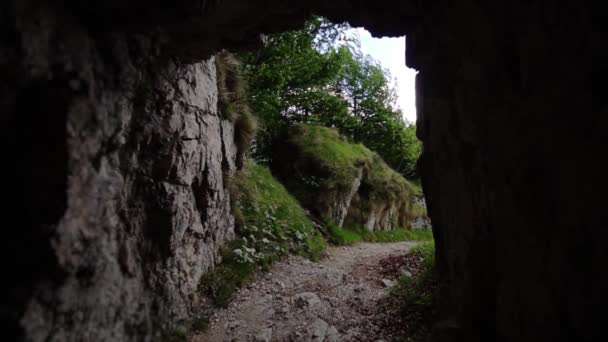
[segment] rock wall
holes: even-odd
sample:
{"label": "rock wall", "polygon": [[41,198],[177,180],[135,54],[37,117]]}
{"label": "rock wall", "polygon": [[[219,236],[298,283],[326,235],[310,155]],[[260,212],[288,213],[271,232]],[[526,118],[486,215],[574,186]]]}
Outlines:
{"label": "rock wall", "polygon": [[348,211],[348,215],[345,220],[345,224],[352,224],[362,226],[370,231],[389,230],[399,228],[409,227],[411,218],[408,214],[408,210],[411,206],[407,199],[398,200],[388,199],[384,201],[370,201],[366,200],[359,194],[355,194]]}
{"label": "rock wall", "polygon": [[2,334],[11,341],[13,336],[33,341],[89,341],[158,340],[158,334],[192,318],[199,301],[196,290],[200,276],[215,264],[221,242],[235,234],[229,199],[223,183],[224,174],[234,170],[236,149],[233,124],[218,117],[214,59],[210,58],[193,64],[186,64],[162,54],[166,35],[161,31],[139,34],[97,32],[85,28],[79,18],[56,8],[15,2],[10,6],[2,5],[0,52],[3,172],[6,176],[2,202],[5,235],[2,240],[2,261],[5,271],[1,319],[10,329]]}
{"label": "rock wall", "polygon": [[603,303],[608,303],[608,283],[599,266],[608,263],[606,215],[602,198],[607,189],[605,175],[608,170],[604,163],[608,106],[603,99],[604,80],[608,75],[608,49],[601,43],[607,34],[605,21],[598,16],[598,8],[587,2],[554,3],[521,1],[487,4],[465,0],[454,6],[434,5],[425,10],[425,19],[408,37],[407,63],[420,71],[417,79],[418,133],[424,144],[422,163],[423,183],[438,249],[438,267],[446,285],[442,294],[445,332],[451,330],[452,339],[471,341],[540,341],[563,340],[592,341],[604,334],[601,327]]}
{"label": "rock wall", "polygon": [[343,225],[352,207],[352,202],[360,187],[364,172],[360,169],[350,185],[347,188],[343,189],[320,193],[318,199],[316,207],[319,213],[320,217],[329,218],[339,226]]}

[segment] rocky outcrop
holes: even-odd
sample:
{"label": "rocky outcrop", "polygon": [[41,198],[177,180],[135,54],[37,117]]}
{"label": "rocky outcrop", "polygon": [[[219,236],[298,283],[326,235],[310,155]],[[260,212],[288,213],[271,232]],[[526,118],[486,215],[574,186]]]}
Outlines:
{"label": "rocky outcrop", "polygon": [[370,231],[385,230],[390,230],[396,228],[410,227],[412,219],[411,210],[411,201],[409,197],[396,199],[387,198],[380,201],[377,200],[371,201],[358,193],[352,199],[344,224],[361,226]]}
{"label": "rocky outcrop", "polygon": [[337,20],[348,19],[353,25],[365,26],[376,35],[407,36],[407,63],[418,70],[418,134],[424,142],[422,178],[436,239],[438,267],[446,285],[442,294],[442,312],[450,333],[470,341],[505,341],[592,340],[602,332],[608,285],[600,265],[608,264],[606,218],[603,196],[608,191],[603,160],[608,115],[603,97],[608,49],[602,42],[608,33],[600,2],[567,2],[391,1],[210,1],[113,0],[92,2],[64,0],[60,6],[38,0],[12,1],[0,3],[0,95],[4,179],[8,183],[2,200],[4,231],[1,257],[10,276],[4,282],[2,320],[14,328],[4,332],[11,337],[21,321],[29,340],[107,340],[146,339],[162,324],[160,318],[175,322],[187,316],[196,277],[213,263],[215,246],[232,231],[221,174],[232,166],[231,124],[214,115],[213,66],[207,60],[219,47],[246,47],[259,41],[258,34],[295,27],[313,10]]}
{"label": "rocky outcrop", "polygon": [[2,321],[9,324],[8,336],[20,335],[30,341],[106,341],[158,339],[158,335],[193,317],[193,310],[199,303],[196,290],[199,278],[216,263],[220,244],[235,233],[229,198],[224,188],[224,175],[235,169],[236,148],[233,123],[217,116],[217,90],[213,57],[188,65],[162,55],[163,32],[140,35],[122,33],[104,34],[88,31],[73,17],[56,8],[15,6],[12,13],[2,12],[2,33],[13,36],[0,42],[2,74],[11,78],[2,78],[3,168],[7,175],[2,208],[11,208],[2,219],[14,225],[2,240],[2,262],[11,282],[2,293],[10,302],[3,300]]}
{"label": "rocky outcrop", "polygon": [[395,229],[408,227],[413,216],[411,210],[414,198],[411,186],[402,176],[391,169],[379,156],[362,145],[350,142],[335,129],[311,125],[299,124],[291,128],[274,143],[272,169],[282,181],[290,192],[320,221],[339,226],[352,225],[366,228],[370,231]]}
{"label": "rocky outcrop", "polygon": [[360,187],[364,172],[361,168],[357,173],[351,184],[341,193],[334,194],[334,196],[329,196],[335,200],[326,200],[325,207],[329,209],[325,217],[330,217],[340,226],[342,226],[352,206],[352,201]]}

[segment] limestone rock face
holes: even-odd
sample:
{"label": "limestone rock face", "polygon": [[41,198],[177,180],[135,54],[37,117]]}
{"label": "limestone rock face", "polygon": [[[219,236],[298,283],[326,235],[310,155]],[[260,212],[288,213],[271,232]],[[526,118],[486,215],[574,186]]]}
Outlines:
{"label": "limestone rock face", "polygon": [[141,35],[89,32],[72,17],[54,8],[20,6],[16,4],[10,16],[3,11],[2,30],[15,36],[0,41],[0,69],[11,78],[2,78],[2,107],[4,172],[8,172],[2,207],[11,208],[5,221],[16,224],[2,240],[2,260],[14,283],[4,293],[10,301],[7,308],[3,299],[2,320],[11,324],[10,336],[18,334],[30,341],[109,341],[157,339],[160,332],[190,318],[199,301],[196,290],[199,278],[216,263],[221,243],[235,234],[229,196],[224,187],[224,175],[235,169],[234,125],[217,116],[217,90],[213,57],[191,64],[185,64],[160,54],[163,38],[162,32]]}
{"label": "limestone rock face", "polygon": [[[370,231],[385,230],[408,227],[414,214],[412,210],[414,198],[409,182],[401,175],[391,169],[379,156],[362,145],[351,143],[336,130],[313,125],[300,124],[292,127],[275,138],[270,166],[274,173],[288,189],[312,215],[321,221],[339,226],[346,224],[364,227]],[[352,151],[345,154],[341,151]],[[332,158],[324,157],[331,154]]]}

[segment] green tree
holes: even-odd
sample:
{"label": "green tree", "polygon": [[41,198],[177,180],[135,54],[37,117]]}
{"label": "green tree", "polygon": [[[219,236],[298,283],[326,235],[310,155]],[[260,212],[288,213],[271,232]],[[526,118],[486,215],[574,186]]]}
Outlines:
{"label": "green tree", "polygon": [[406,125],[402,118],[402,112],[395,107],[396,96],[390,75],[378,62],[362,53],[357,40],[347,36],[348,25],[334,24],[316,16],[308,22],[304,29],[269,36],[263,49],[242,56],[245,77],[249,86],[250,105],[258,117],[261,126],[253,148],[253,157],[262,162],[270,162],[273,141],[289,125],[303,122],[337,128],[342,134],[373,149],[383,157],[389,165],[409,178],[416,177],[415,166],[420,150],[420,144],[415,136],[415,127]]}
{"label": "green tree", "polygon": [[261,161],[267,161],[270,157],[270,147],[275,136],[291,123],[314,120],[326,113],[347,114],[345,103],[339,96],[333,95],[327,88],[340,72],[342,56],[331,46],[345,30],[346,25],[336,25],[320,18],[312,18],[303,30],[280,33],[268,37],[265,47],[255,52],[242,55],[245,76],[249,86],[250,104],[260,120],[261,128],[254,144],[253,156]]}

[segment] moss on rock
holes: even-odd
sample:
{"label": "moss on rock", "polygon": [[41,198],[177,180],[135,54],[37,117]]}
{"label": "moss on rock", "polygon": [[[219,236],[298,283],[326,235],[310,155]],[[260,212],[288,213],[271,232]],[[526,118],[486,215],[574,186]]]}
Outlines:
{"label": "moss on rock", "polygon": [[414,187],[398,173],[393,170],[374,152],[362,145],[350,142],[334,129],[311,125],[299,124],[292,127],[282,141],[276,144],[276,153],[278,162],[274,162],[272,166],[288,189],[320,220],[341,226],[345,223],[360,225],[370,230],[383,230],[407,227],[414,214],[412,209],[415,191]]}
{"label": "moss on rock", "polygon": [[218,99],[218,110],[223,119],[234,122],[235,128],[235,140],[237,147],[237,155],[236,162],[239,169],[243,167],[245,158],[257,129],[257,121],[247,102],[245,94],[246,84],[241,75],[241,66],[239,61],[236,56],[226,51],[222,51],[216,55],[215,61],[217,77]]}

